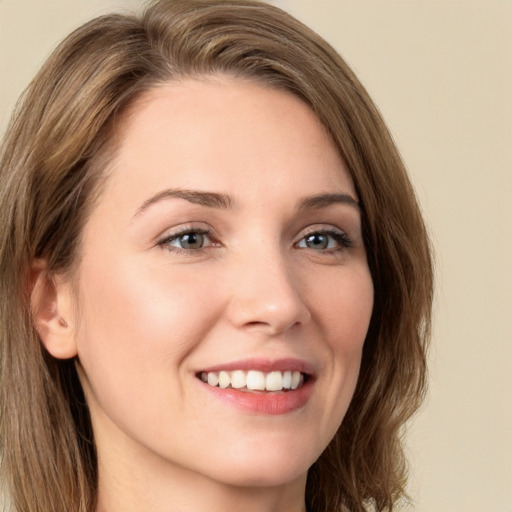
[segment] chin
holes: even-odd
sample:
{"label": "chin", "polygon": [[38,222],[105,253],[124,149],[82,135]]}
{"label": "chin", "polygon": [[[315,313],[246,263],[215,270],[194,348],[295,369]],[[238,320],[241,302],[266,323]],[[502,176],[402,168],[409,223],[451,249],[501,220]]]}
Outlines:
{"label": "chin", "polygon": [[229,485],[248,487],[273,487],[285,485],[305,478],[310,467],[315,461],[319,454],[313,454],[308,450],[293,449],[283,450],[269,442],[266,449],[253,454],[247,453],[230,460],[225,457],[221,466],[222,472],[215,471],[216,475],[215,479]]}
{"label": "chin", "polygon": [[301,480],[306,477],[309,466],[305,468],[280,467],[276,468],[265,467],[249,468],[222,475],[223,477],[215,479],[227,485],[239,487],[262,487],[267,488],[283,486]]}

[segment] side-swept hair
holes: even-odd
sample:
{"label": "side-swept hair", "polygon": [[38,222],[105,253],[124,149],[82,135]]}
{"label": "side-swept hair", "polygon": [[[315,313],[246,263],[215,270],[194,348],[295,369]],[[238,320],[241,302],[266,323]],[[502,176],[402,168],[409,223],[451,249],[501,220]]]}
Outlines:
{"label": "side-swept hair", "polygon": [[431,318],[432,264],[427,234],[413,191],[397,149],[375,105],[343,59],[319,36],[280,9],[252,0],[160,0],[151,4],[140,16],[115,14],[99,17],[73,32],[53,53],[24,94],[13,117],[0,153],[0,340],[1,346],[0,431],[2,476],[16,510],[26,512],[70,511],[87,512],[94,510],[97,488],[97,462],[90,419],[74,362],[56,360],[46,352],[38,338],[30,311],[29,270],[35,259],[45,258],[50,273],[71,271],[79,253],[81,231],[94,198],[101,190],[102,169],[115,151],[114,127],[124,112],[144,91],[168,81],[219,74],[241,77],[291,92],[309,105],[331,135],[353,179],[362,207],[363,234],[375,292],[375,303],[354,398],[336,436],[310,470],[305,497],[309,512],[390,510],[404,494],[406,469],[401,441],[402,426],[423,400],[426,380],[425,355]]}

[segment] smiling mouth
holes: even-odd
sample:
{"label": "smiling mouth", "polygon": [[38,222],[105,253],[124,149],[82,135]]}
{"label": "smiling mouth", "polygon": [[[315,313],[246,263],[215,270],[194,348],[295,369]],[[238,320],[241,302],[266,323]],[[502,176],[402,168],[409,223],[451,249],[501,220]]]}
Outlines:
{"label": "smiling mouth", "polygon": [[210,386],[225,389],[234,389],[245,392],[284,392],[293,391],[301,388],[308,379],[308,375],[299,371],[278,371],[264,372],[256,370],[235,370],[233,371],[201,372],[196,375],[199,379]]}

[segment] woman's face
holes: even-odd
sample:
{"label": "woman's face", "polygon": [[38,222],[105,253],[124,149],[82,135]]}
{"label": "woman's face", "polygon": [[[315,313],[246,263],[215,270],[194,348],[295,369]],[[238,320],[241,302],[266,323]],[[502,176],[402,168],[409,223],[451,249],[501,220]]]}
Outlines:
{"label": "woman's face", "polygon": [[85,227],[77,279],[78,307],[74,341],[82,369],[81,376],[91,412],[101,467],[120,465],[147,476],[158,469],[235,485],[277,485],[300,480],[333,437],[347,409],[356,384],[363,345],[373,305],[373,289],[361,233],[361,222],[354,185],[335,147],[311,111],[299,99],[285,92],[233,79],[215,77],[205,81],[188,81],[160,86],[140,99],[124,122],[120,148],[103,191]]}

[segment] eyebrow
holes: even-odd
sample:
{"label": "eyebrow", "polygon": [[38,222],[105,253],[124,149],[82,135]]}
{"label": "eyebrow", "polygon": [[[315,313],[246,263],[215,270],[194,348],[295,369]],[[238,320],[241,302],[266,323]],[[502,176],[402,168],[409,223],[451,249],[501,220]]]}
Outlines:
{"label": "eyebrow", "polygon": [[176,198],[185,200],[191,203],[213,208],[229,209],[234,207],[234,201],[228,195],[217,193],[183,189],[166,189],[156,194],[145,201],[137,210],[135,214],[135,217],[139,216],[152,205],[166,199]]}
{"label": "eyebrow", "polygon": [[299,204],[299,210],[316,209],[321,209],[329,206],[333,204],[345,204],[356,207],[359,212],[361,203],[349,194],[341,193],[326,193],[307,197],[301,200]]}
{"label": "eyebrow", "polygon": [[[145,212],[149,207],[164,200],[176,198],[185,200],[191,203],[213,208],[230,209],[234,207],[235,203],[231,197],[225,194],[185,189],[166,189],[156,194],[145,201],[137,210],[134,216],[135,218]],[[303,198],[299,203],[298,211],[302,211],[310,209],[320,209],[325,208],[333,204],[345,204],[356,207],[360,211],[360,205],[358,201],[349,194],[339,193],[325,193]]]}

